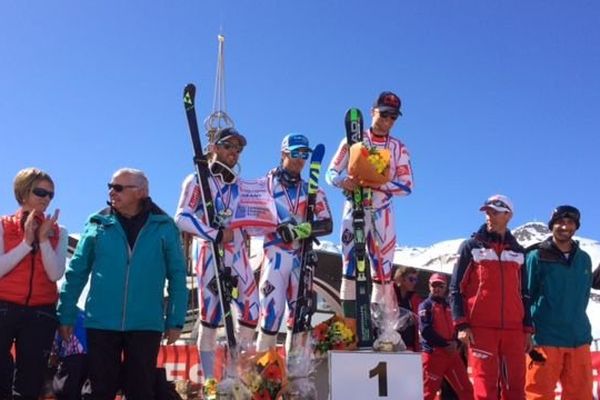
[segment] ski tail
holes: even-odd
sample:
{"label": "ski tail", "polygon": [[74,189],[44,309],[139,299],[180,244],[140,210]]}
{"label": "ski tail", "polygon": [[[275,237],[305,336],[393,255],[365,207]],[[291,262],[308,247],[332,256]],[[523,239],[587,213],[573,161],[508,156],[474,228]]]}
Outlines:
{"label": "ski tail", "polygon": [[[313,237],[310,237],[303,240],[302,247],[300,272],[299,276],[297,300],[295,305],[294,318],[293,333],[305,332],[311,330],[311,321],[314,308],[313,285],[314,268],[316,265],[316,257],[312,250]],[[319,185],[319,177],[325,150],[324,144],[317,144],[312,152],[309,171],[308,190],[308,194],[305,221],[312,224],[314,217],[314,212]]]}

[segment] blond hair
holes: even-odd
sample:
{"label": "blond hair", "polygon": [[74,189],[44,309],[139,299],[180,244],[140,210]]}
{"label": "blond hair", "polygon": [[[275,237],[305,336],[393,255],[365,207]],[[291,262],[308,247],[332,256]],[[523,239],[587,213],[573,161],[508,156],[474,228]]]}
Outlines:
{"label": "blond hair", "polygon": [[20,206],[22,206],[36,184],[41,181],[47,181],[54,186],[54,183],[49,174],[35,167],[31,167],[20,170],[14,178],[13,185],[15,198]]}

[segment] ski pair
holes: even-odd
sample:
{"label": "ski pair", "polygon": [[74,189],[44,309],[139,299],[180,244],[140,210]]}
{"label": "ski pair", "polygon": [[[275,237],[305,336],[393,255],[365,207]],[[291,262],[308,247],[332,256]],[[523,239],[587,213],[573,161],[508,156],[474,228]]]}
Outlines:
{"label": "ski pair", "polygon": [[[360,348],[371,348],[374,341],[374,333],[372,327],[370,304],[371,281],[370,270],[366,253],[365,214],[364,204],[368,197],[367,191],[358,185],[351,194],[352,206],[352,224],[354,239],[354,252],[353,256],[355,260],[356,270],[356,311],[358,346]],[[363,139],[364,125],[362,113],[358,108],[350,108],[345,115],[345,119],[346,139],[349,151],[350,146],[356,143],[362,143]]]}

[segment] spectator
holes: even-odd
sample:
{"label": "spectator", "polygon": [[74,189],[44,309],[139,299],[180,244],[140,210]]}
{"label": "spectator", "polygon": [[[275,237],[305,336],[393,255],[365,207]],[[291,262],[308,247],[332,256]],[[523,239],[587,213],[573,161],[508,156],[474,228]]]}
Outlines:
{"label": "spectator", "polygon": [[418,272],[415,268],[409,267],[399,267],[394,274],[394,289],[399,307],[404,309],[410,311],[411,315],[408,325],[403,328],[400,332],[403,341],[407,347],[407,350],[414,351],[420,351],[418,325],[415,317],[419,309],[419,305],[423,299],[416,293],[415,289],[418,282]]}
{"label": "spectator", "polygon": [[578,246],[578,242],[572,239],[580,224],[580,213],[577,208],[564,204],[555,209],[548,224],[553,235],[537,245],[527,256],[528,280],[531,299],[531,311],[535,332],[533,337],[535,348],[528,358],[529,366],[526,376],[526,399],[554,399],[557,381],[562,384],[562,399],[577,400],[592,400],[593,383],[590,346],[592,339],[590,322],[586,313],[592,281],[592,268],[590,256]]}
{"label": "spectator", "polygon": [[[119,373],[122,368],[123,390],[128,400],[145,400],[154,398],[153,384],[156,376],[156,361],[163,330],[168,344],[173,343],[179,336],[184,322],[187,303],[185,265],[179,232],[173,220],[160,209],[149,197],[148,180],[142,171],[131,169],[121,169],[115,172],[109,185],[110,207],[92,215],[88,221],[66,273],[66,280],[61,290],[58,311],[62,338],[69,341],[77,315],[76,304],[84,286],[91,274],[90,286],[86,301],[85,318],[88,348],[90,378],[93,400],[113,400],[119,385]],[[164,304],[164,288],[167,281],[168,303]]]}
{"label": "spectator", "polygon": [[423,353],[424,395],[424,400],[433,400],[441,386],[444,379],[449,383],[458,399],[463,400],[473,399],[473,389],[467,373],[466,367],[460,356],[459,348],[460,343],[457,339],[452,320],[450,308],[446,300],[447,284],[445,275],[434,273],[429,280],[430,296],[419,305],[419,323]]}
{"label": "spectator", "polygon": [[82,400],[82,389],[88,377],[87,340],[84,324],[84,312],[78,308],[76,320],[73,333],[67,340],[63,339],[58,330],[56,333],[51,355],[51,359],[56,359],[57,369],[52,382],[52,388],[57,400]]}
{"label": "spectator", "polygon": [[[42,388],[53,336],[57,326],[56,314],[57,288],[56,281],[61,278],[64,272],[67,243],[67,231],[57,225],[59,210],[57,209],[52,216],[44,214],[55,194],[53,181],[48,174],[36,168],[27,168],[18,172],[14,180],[14,192],[19,208],[14,215],[0,217],[0,364],[0,371],[3,375],[0,379],[4,388],[0,398],[19,400],[37,400]],[[14,375],[13,379],[10,353],[14,342],[15,349]]]}
{"label": "spectator", "polygon": [[472,370],[474,385],[474,395],[476,399],[496,399],[499,393],[504,400],[520,400],[524,398],[525,372],[525,360],[524,353],[531,349],[531,334],[532,330],[527,289],[527,275],[524,250],[518,243],[508,228],[508,223],[513,216],[514,208],[509,198],[503,195],[493,195],[485,201],[480,210],[485,212],[486,222],[471,238],[463,242],[459,249],[459,258],[454,268],[450,288],[450,300],[454,322],[459,331],[458,338],[469,347],[468,363]]}

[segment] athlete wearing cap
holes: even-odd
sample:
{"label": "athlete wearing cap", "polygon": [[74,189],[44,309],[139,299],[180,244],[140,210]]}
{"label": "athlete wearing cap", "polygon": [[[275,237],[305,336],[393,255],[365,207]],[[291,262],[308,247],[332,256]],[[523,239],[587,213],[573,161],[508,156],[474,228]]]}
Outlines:
{"label": "athlete wearing cap", "polygon": [[287,319],[288,333],[287,347],[289,352],[291,344],[291,335],[290,331],[293,326],[294,309],[298,293],[298,281],[300,270],[302,239],[330,234],[332,230],[332,222],[329,208],[324,191],[319,189],[317,193],[313,225],[305,221],[308,189],[308,183],[302,179],[301,173],[311,151],[308,140],[304,135],[293,133],[285,136],[281,146],[281,161],[279,166],[269,171],[266,177],[269,191],[275,202],[279,224],[277,231],[266,235],[264,242],[265,261],[263,265],[259,286],[259,294],[261,310],[260,321],[260,329],[257,340],[257,351],[263,351],[276,345],[277,336],[284,314],[286,303],[289,310]]}
{"label": "athlete wearing cap", "polygon": [[419,305],[419,327],[421,335],[421,345],[423,350],[424,400],[430,400],[435,399],[444,379],[449,383],[460,400],[468,400],[473,398],[473,389],[468,377],[466,367],[460,356],[456,331],[453,325],[450,308],[446,300],[447,286],[447,279],[443,274],[433,273],[429,280],[430,296]]}
{"label": "athlete wearing cap", "polygon": [[[365,222],[366,241],[371,270],[371,276],[374,284],[370,302],[382,303],[384,295],[381,283],[387,283],[391,281],[394,250],[396,246],[395,218],[392,203],[393,197],[410,195],[413,189],[413,180],[408,149],[399,139],[391,136],[391,131],[398,117],[402,115],[400,98],[392,92],[387,91],[380,93],[371,110],[372,121],[370,129],[363,133],[363,143],[366,147],[389,150],[391,154],[390,164],[391,178],[386,184],[364,188],[371,192],[371,204],[366,205]],[[354,316],[356,295],[355,291],[356,263],[354,256],[354,237],[352,223],[352,214],[353,208],[351,198],[348,197],[344,207],[341,232],[343,260],[343,273],[340,294],[345,316]],[[326,174],[326,179],[328,183],[348,193],[352,193],[359,184],[356,178],[348,176],[349,147],[344,137],[333,157]]]}
{"label": "athlete wearing cap", "polygon": [[450,300],[454,322],[459,331],[458,338],[469,347],[469,365],[472,369],[475,399],[496,398],[500,387],[503,399],[524,399],[525,361],[524,353],[531,349],[531,336],[532,328],[527,290],[527,271],[524,264],[525,259],[524,250],[518,243],[508,228],[508,223],[512,217],[514,210],[513,202],[505,195],[493,195],[486,200],[480,209],[486,215],[486,222],[471,238],[463,242],[459,249],[459,258],[454,268],[450,288]]}
{"label": "athlete wearing cap", "polygon": [[231,267],[232,277],[237,283],[237,291],[240,295],[233,301],[238,308],[237,341],[243,349],[251,344],[259,315],[258,295],[253,273],[249,262],[246,244],[246,233],[242,228],[231,229],[229,226],[238,206],[240,191],[237,181],[239,172],[239,157],[247,142],[245,137],[233,128],[226,128],[217,132],[214,142],[209,145],[209,166],[211,173],[209,180],[210,189],[215,210],[215,221],[207,221],[205,217],[200,186],[196,174],[191,174],[184,180],[175,220],[181,230],[195,236],[197,247],[196,269],[198,280],[198,299],[200,311],[200,322],[198,344],[203,372],[205,378],[214,378],[214,364],[216,345],[216,331],[222,317],[212,257],[211,243],[216,242],[223,247],[223,266]]}
{"label": "athlete wearing cap", "polygon": [[586,313],[592,281],[591,258],[572,237],[580,226],[580,211],[571,205],[561,205],[553,211],[548,226],[553,235],[537,245],[528,253],[527,260],[529,290],[531,298],[531,311],[535,332],[533,337],[536,351],[546,361],[528,359],[529,366],[526,376],[526,399],[553,399],[557,382],[561,382],[563,399],[592,399],[593,383],[590,347],[592,339],[590,322]]}

